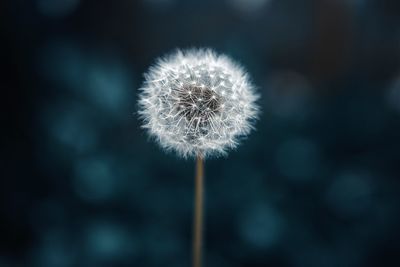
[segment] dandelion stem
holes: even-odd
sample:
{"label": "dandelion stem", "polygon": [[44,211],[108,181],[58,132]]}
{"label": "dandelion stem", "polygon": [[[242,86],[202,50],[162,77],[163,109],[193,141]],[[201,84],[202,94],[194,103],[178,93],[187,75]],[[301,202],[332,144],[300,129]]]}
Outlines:
{"label": "dandelion stem", "polygon": [[201,267],[202,253],[202,248],[203,226],[203,209],[204,181],[204,165],[202,157],[198,156],[196,162],[195,190],[194,207],[194,214],[193,237],[193,267]]}

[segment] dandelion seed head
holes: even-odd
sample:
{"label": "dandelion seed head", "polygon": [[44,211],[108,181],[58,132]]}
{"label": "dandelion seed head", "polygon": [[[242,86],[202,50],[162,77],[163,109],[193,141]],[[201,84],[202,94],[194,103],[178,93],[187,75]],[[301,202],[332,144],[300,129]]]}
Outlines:
{"label": "dandelion seed head", "polygon": [[163,58],[158,59],[155,65],[144,75],[145,81],[140,89],[139,102],[139,113],[143,123],[143,127],[147,129],[150,135],[155,138],[162,147],[168,150],[173,150],[183,157],[194,157],[199,156],[204,157],[224,155],[228,149],[235,148],[238,144],[239,139],[249,134],[258,115],[258,107],[256,101],[258,97],[251,83],[247,74],[240,66],[225,55],[218,55],[210,49],[197,49],[193,50],[179,50]]}

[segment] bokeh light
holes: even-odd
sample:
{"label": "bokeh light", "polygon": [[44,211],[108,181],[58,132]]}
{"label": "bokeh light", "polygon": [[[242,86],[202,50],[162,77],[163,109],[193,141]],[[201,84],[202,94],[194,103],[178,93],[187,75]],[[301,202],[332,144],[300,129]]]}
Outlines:
{"label": "bokeh light", "polygon": [[285,225],[283,218],[279,215],[277,211],[267,205],[261,205],[257,206],[251,207],[251,209],[242,215],[242,223],[240,231],[241,235],[245,242],[254,248],[254,249],[265,250],[271,249],[280,242],[280,240],[282,237]]}
{"label": "bokeh light", "polygon": [[98,157],[100,158],[96,158],[84,159],[77,160],[75,168],[75,177],[74,186],[75,190],[79,196],[84,200],[91,202],[100,202],[108,200],[112,198],[118,192],[117,187],[119,181],[117,175],[118,171],[113,168],[112,164],[109,159]]}
{"label": "bokeh light", "polygon": [[64,17],[72,13],[78,6],[80,2],[80,0],[59,0],[55,1],[49,0],[36,0],[39,11],[44,15],[50,17]]}
{"label": "bokeh light", "polygon": [[373,186],[371,183],[372,179],[368,173],[354,173],[351,172],[347,173],[342,173],[335,177],[327,192],[327,200],[332,209],[340,216],[346,217],[353,216],[359,216],[368,211],[371,207],[373,199]]}
{"label": "bokeh light", "polygon": [[389,88],[387,88],[386,96],[385,96],[388,107],[396,111],[396,112],[400,112],[400,76],[398,77],[396,77],[390,84]]}
{"label": "bokeh light", "polygon": [[261,14],[264,8],[268,5],[271,0],[225,0],[229,6],[239,13],[240,14],[246,16],[252,16],[256,15]]}
{"label": "bokeh light", "polygon": [[106,221],[97,221],[88,225],[85,233],[83,243],[84,245],[85,257],[88,261],[90,266],[97,266],[106,264],[124,264],[126,257],[133,258],[138,257],[139,254],[137,242],[130,232],[121,225]]}

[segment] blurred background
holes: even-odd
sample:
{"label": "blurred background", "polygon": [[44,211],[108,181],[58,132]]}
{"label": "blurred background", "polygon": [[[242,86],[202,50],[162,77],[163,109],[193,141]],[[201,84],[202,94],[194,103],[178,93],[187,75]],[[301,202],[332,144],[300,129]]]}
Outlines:
{"label": "blurred background", "polygon": [[194,163],[163,152],[140,128],[136,103],[143,72],[160,56],[176,48],[209,47],[231,56],[245,66],[262,96],[259,102],[262,112],[256,131],[226,158],[206,161],[206,227],[205,266],[232,267],[298,266],[313,267],[400,266],[400,0],[224,0],[220,1],[168,0],[9,0],[0,3],[1,54],[2,146],[0,193],[0,266],[54,267],[159,266],[179,267],[190,266]]}

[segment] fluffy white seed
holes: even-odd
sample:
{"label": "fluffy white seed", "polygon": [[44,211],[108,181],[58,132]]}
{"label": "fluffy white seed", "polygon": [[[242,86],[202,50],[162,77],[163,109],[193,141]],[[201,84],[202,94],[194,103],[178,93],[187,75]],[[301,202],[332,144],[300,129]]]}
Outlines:
{"label": "fluffy white seed", "polygon": [[183,157],[192,157],[199,156],[203,157],[224,155],[229,148],[236,148],[239,138],[246,136],[253,127],[254,122],[258,115],[258,107],[255,102],[258,97],[247,75],[242,68],[225,55],[218,55],[210,49],[199,49],[195,50],[178,51],[163,58],[158,59],[155,65],[144,75],[145,81],[140,89],[139,102],[139,112],[144,128],[148,129],[151,136],[155,137],[161,146],[168,150],[174,150]]}

